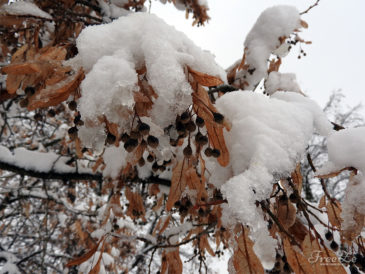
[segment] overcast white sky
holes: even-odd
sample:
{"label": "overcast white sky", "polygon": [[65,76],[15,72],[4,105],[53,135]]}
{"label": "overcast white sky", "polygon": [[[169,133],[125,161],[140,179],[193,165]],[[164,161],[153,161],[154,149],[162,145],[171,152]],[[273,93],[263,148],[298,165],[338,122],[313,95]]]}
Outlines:
{"label": "overcast white sky", "polygon": [[[280,71],[296,73],[299,84],[304,92],[320,104],[324,104],[333,90],[341,89],[346,96],[346,104],[353,105],[361,102],[365,105],[364,69],[365,59],[365,17],[364,13],[365,7],[365,0],[321,0],[318,6],[302,17],[309,25],[308,29],[303,31],[302,38],[312,41],[313,45],[305,45],[303,49],[308,55],[304,58],[297,60],[299,48],[292,51],[284,60]],[[151,12],[155,13],[169,24],[175,26],[178,30],[182,31],[199,46],[204,49],[208,50],[214,54],[218,63],[225,68],[241,57],[243,52],[243,41],[259,15],[266,8],[274,5],[287,4],[296,6],[301,12],[316,1],[313,0],[208,0],[210,9],[209,14],[211,19],[205,27],[191,27],[192,20],[186,21],[185,13],[177,10],[169,4],[164,5],[157,1],[152,2]],[[365,107],[361,113],[365,113]]]}

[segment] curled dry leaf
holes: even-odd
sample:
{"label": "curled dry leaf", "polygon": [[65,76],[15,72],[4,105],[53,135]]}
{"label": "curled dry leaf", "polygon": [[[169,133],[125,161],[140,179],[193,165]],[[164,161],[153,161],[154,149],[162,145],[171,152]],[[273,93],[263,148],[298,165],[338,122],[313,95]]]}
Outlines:
{"label": "curled dry leaf", "polygon": [[66,267],[69,267],[82,264],[84,262],[90,259],[95,253],[97,251],[100,244],[104,239],[104,235],[93,248],[89,251],[80,257],[73,260],[72,260],[66,264]]}
{"label": "curled dry leaf", "polygon": [[303,178],[301,173],[301,169],[300,162],[296,167],[296,168],[293,173],[292,171],[291,177],[293,182],[297,189],[299,193],[300,195],[302,191],[302,186]]}
{"label": "curled dry leaf", "polygon": [[334,199],[332,200],[334,201],[328,201],[326,205],[327,213],[329,221],[332,225],[338,228],[341,228],[341,221],[342,223],[341,214],[342,211],[340,202]]}
{"label": "curled dry leaf", "polygon": [[78,89],[79,85],[84,78],[84,74],[81,68],[77,73],[69,77],[63,81],[56,84],[52,86],[49,86],[36,92],[34,95],[29,98],[28,110],[33,110],[39,108],[43,108],[51,106],[55,106],[64,101],[73,93]]}
{"label": "curled dry leaf", "polygon": [[126,198],[128,199],[129,203],[128,209],[126,213],[129,216],[133,219],[135,219],[141,217],[143,221],[146,221],[145,216],[145,209],[143,204],[143,200],[140,194],[136,192],[132,192],[129,187],[126,187],[125,192]]}
{"label": "curled dry leaf", "polygon": [[182,273],[183,267],[181,259],[179,253],[179,247],[174,250],[169,252],[164,251],[162,255],[162,257],[161,274],[171,273],[172,274],[178,274]]}
{"label": "curled dry leaf", "polygon": [[284,238],[283,243],[284,251],[288,262],[290,266],[296,274],[309,274],[313,273],[313,268],[306,257],[303,255],[298,247],[290,244],[289,240],[286,238]]}
{"label": "curled dry leaf", "polygon": [[[205,121],[206,126],[210,143],[214,148],[219,149],[221,155],[218,157],[218,161],[221,166],[227,166],[229,162],[229,154],[224,138],[223,131],[223,127],[214,121],[213,112],[215,113],[218,112],[211,102],[207,93],[205,89],[201,85],[197,85],[197,90],[193,94],[193,106],[194,110],[198,116],[202,117]],[[227,129],[230,130],[230,127]]]}
{"label": "curled dry leaf", "polygon": [[182,193],[185,189],[187,184],[186,181],[185,173],[188,168],[188,164],[187,161],[189,161],[185,159],[183,160],[178,162],[175,166],[172,171],[171,185],[166,206],[166,210],[170,211],[177,200],[178,201],[180,198]]}
{"label": "curled dry leaf", "polygon": [[284,201],[280,201],[279,199],[277,207],[277,216],[280,222],[283,226],[283,227],[287,229],[294,225],[296,218],[296,209],[294,205],[289,201],[288,200]]}
{"label": "curled dry leaf", "polygon": [[209,87],[216,86],[220,85],[224,83],[220,78],[196,71],[197,70],[194,70],[188,66],[188,68],[187,66],[189,72],[193,77],[196,82],[203,86]]}
{"label": "curled dry leaf", "polygon": [[240,273],[255,274],[264,273],[264,269],[260,261],[256,255],[253,250],[253,244],[252,240],[248,236],[248,231],[242,227],[242,231],[240,235],[235,237],[237,243],[237,247],[234,251],[233,258],[233,263],[236,273]]}

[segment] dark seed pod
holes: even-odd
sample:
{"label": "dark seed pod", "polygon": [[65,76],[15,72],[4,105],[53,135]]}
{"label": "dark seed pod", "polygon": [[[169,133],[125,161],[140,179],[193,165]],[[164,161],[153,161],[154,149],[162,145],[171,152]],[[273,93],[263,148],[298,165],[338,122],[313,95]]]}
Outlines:
{"label": "dark seed pod", "polygon": [[336,252],[339,248],[338,244],[334,241],[332,241],[330,245],[331,249]]}
{"label": "dark seed pod", "polygon": [[182,115],[180,117],[181,122],[185,124],[186,123],[190,120],[190,116],[189,112],[185,111],[187,112],[182,113]]}
{"label": "dark seed pod", "polygon": [[190,145],[186,146],[183,150],[183,153],[185,157],[191,157],[192,155],[192,147],[191,149]]}
{"label": "dark seed pod", "polygon": [[36,113],[34,116],[34,119],[37,121],[41,121],[42,119],[42,115],[40,113]]}
{"label": "dark seed pod", "polygon": [[209,147],[207,148],[206,148],[204,152],[207,157],[211,157],[212,155],[213,150]]}
{"label": "dark seed pod", "polygon": [[176,123],[176,129],[179,135],[181,135],[185,133],[186,129],[184,124],[180,121]]}
{"label": "dark seed pod", "polygon": [[144,123],[140,123],[138,127],[138,130],[141,135],[148,135],[150,131],[150,126],[148,124]]}
{"label": "dark seed pod", "polygon": [[289,198],[292,203],[296,203],[298,201],[297,196],[293,193],[291,194],[290,194]]}
{"label": "dark seed pod", "polygon": [[199,116],[197,116],[196,119],[196,125],[199,127],[203,127],[205,123],[204,119]]}
{"label": "dark seed pod", "polygon": [[24,108],[28,106],[29,102],[27,98],[22,99],[19,103],[20,107]]}
{"label": "dark seed pod", "polygon": [[109,144],[114,144],[116,140],[116,138],[113,134],[109,133],[107,135],[106,142]]}
{"label": "dark seed pod", "polygon": [[327,231],[325,234],[325,238],[329,241],[332,241],[333,239],[333,235],[331,231]]}
{"label": "dark seed pod", "polygon": [[197,139],[199,140],[195,140],[198,142],[196,143],[202,146],[206,145],[208,142],[208,138],[206,136],[202,135]]}
{"label": "dark seed pod", "polygon": [[152,170],[155,172],[157,172],[159,170],[159,166],[158,166],[157,162],[154,162],[152,166]]}
{"label": "dark seed pod", "polygon": [[178,143],[178,140],[170,139],[170,144],[171,146],[176,147]]}
{"label": "dark seed pod", "polygon": [[139,166],[141,166],[141,167],[145,165],[145,161],[143,157],[141,157],[138,162]]}
{"label": "dark seed pod", "polygon": [[35,91],[34,87],[29,86],[27,87],[26,87],[24,91],[25,91],[26,96],[28,96],[28,97],[34,94],[35,92]]}
{"label": "dark seed pod", "polygon": [[222,124],[224,120],[224,116],[222,114],[214,112],[213,114],[214,120],[216,123],[221,124]]}
{"label": "dark seed pod", "polygon": [[206,214],[206,212],[201,208],[199,208],[198,213],[200,217],[204,217]]}
{"label": "dark seed pod", "polygon": [[180,201],[176,201],[174,204],[174,205],[176,208],[180,206],[181,205]]}
{"label": "dark seed pod", "polygon": [[212,156],[216,158],[218,158],[220,155],[220,151],[217,149],[213,149],[212,152]]}
{"label": "dark seed pod", "polygon": [[124,143],[124,147],[127,152],[132,152],[138,145],[138,140],[136,139],[131,138],[129,139]]}
{"label": "dark seed pod", "polygon": [[130,137],[129,136],[127,133],[124,133],[121,137],[121,141],[125,143],[126,142],[127,142]]}
{"label": "dark seed pod", "polygon": [[163,166],[159,166],[159,170],[162,172],[164,172],[166,169],[166,167],[162,165]]}
{"label": "dark seed pod", "polygon": [[282,195],[279,197],[279,202],[285,204],[288,202],[288,198],[286,194]]}
{"label": "dark seed pod", "polygon": [[47,113],[48,117],[55,117],[56,113],[54,109],[50,108],[52,109],[49,109]]}
{"label": "dark seed pod", "polygon": [[185,206],[180,206],[179,211],[180,214],[182,215],[186,215],[188,212],[188,208]]}
{"label": "dark seed pod", "polygon": [[149,154],[147,158],[148,163],[149,162],[153,162],[154,160],[154,156],[151,154]]}
{"label": "dark seed pod", "polygon": [[159,145],[159,141],[158,138],[155,137],[151,135],[149,135],[147,139],[147,142],[150,147],[155,148]]}
{"label": "dark seed pod", "polygon": [[70,101],[68,104],[69,109],[73,111],[75,111],[77,109],[77,105],[76,101],[72,100],[74,101]]}
{"label": "dark seed pod", "polygon": [[70,140],[74,141],[77,137],[79,135],[77,134],[78,130],[76,127],[72,127],[70,128],[69,128],[68,132],[70,139]]}
{"label": "dark seed pod", "polygon": [[186,125],[186,129],[190,132],[194,132],[196,130],[196,126],[194,122],[192,121],[188,122]]}

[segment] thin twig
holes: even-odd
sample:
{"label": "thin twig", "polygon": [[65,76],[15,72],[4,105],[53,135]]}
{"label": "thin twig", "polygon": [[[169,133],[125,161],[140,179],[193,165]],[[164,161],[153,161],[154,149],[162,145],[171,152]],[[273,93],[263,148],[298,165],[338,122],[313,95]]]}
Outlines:
{"label": "thin twig", "polygon": [[319,4],[320,0],[317,0],[314,4],[310,6],[304,11],[299,14],[302,15],[308,13],[311,9],[315,7]]}

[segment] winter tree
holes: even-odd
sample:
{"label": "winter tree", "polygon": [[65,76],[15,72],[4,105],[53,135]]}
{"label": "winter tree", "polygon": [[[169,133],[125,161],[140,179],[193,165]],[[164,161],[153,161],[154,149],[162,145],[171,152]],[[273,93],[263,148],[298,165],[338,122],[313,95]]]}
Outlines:
{"label": "winter tree", "polygon": [[[230,273],[358,273],[365,270],[364,222],[365,208],[365,127],[346,128],[345,120],[332,121],[318,105],[301,91],[294,74],[278,72],[283,59],[294,48],[311,43],[300,38],[299,32],[309,27],[302,17],[317,3],[301,13],[292,6],[276,6],[263,11],[244,40],[243,57],[225,71],[218,65],[211,54],[201,49],[185,36],[148,11],[149,3],[144,0],[36,1],[0,1],[1,60],[0,131],[0,273],[196,273],[213,273],[210,262],[226,256],[230,258],[226,267]],[[193,16],[193,25],[201,26],[208,22],[208,3],[203,0],[160,0]],[[302,165],[307,165],[318,179],[324,194],[317,203],[309,201],[303,188]],[[328,156],[320,167],[307,148],[314,134],[327,142]],[[344,171],[349,173],[342,202],[328,190],[330,178],[341,176]]]}

